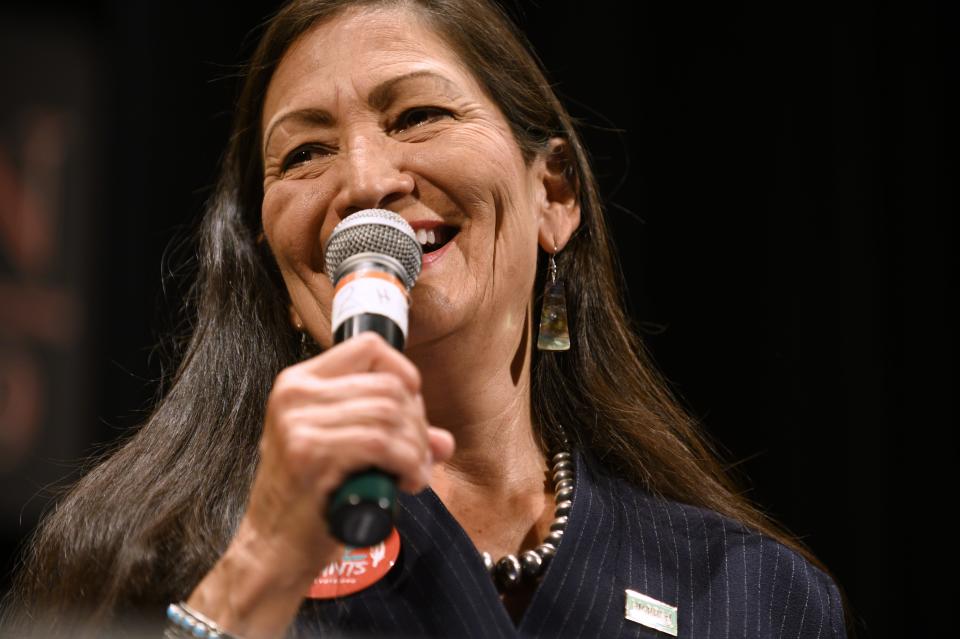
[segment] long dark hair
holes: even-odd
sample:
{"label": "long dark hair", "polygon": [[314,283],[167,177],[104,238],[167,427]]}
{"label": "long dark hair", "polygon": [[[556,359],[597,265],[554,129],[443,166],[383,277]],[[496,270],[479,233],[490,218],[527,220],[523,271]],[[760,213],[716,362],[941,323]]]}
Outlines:
{"label": "long dark hair", "polygon": [[[574,123],[554,93],[528,43],[498,7],[487,0],[299,0],[287,5],[270,21],[249,64],[217,186],[197,233],[198,273],[190,294],[190,331],[182,346],[179,364],[166,392],[142,427],[95,466],[48,515],[26,551],[8,607],[51,633],[75,631],[74,619],[95,630],[133,613],[158,618],[167,602],[184,599],[225,550],[240,520],[258,458],[257,447],[267,395],[278,372],[298,361],[297,336],[289,324],[287,295],[266,242],[258,242],[262,185],[260,114],[270,77],[290,44],[310,27],[353,5],[403,4],[417,10],[454,49],[503,112],[527,161],[546,149],[549,138],[560,135],[568,141],[570,178],[579,188],[583,222],[556,260],[566,282],[573,348],[567,353],[533,353],[532,396],[536,434],[545,453],[557,443],[559,423],[576,444],[592,452],[610,471],[667,498],[716,510],[776,539],[824,568],[799,542],[781,530],[739,494],[691,416],[682,407],[656,370],[625,314],[619,274],[595,180]],[[546,264],[541,260],[534,292],[541,290]]]}

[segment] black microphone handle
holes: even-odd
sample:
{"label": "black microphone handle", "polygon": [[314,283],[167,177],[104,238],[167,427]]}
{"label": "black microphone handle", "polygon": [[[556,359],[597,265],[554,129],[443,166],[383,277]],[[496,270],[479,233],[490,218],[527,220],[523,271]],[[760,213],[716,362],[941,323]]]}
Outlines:
{"label": "black microphone handle", "polygon": [[[371,468],[351,474],[331,496],[326,516],[331,532],[335,538],[348,545],[356,547],[370,546],[385,540],[392,530],[397,510],[397,498],[396,477],[375,468]],[[365,331],[376,332],[395,348],[402,351],[404,347],[405,337],[399,326],[391,319],[382,315],[363,313],[348,318],[342,322],[333,335],[334,344],[339,343]]]}
{"label": "black microphone handle", "polygon": [[403,333],[398,325],[386,316],[364,313],[347,318],[334,332],[333,339],[334,344],[340,343],[364,331],[372,331],[380,335],[393,347],[402,352],[405,344],[405,339]]}

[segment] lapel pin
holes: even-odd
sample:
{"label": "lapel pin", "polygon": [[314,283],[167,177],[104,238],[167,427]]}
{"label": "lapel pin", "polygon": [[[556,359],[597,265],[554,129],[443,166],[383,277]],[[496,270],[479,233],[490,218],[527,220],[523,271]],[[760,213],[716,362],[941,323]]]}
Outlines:
{"label": "lapel pin", "polygon": [[625,618],[645,626],[676,637],[678,633],[677,614],[677,608],[664,603],[634,590],[626,589]]}

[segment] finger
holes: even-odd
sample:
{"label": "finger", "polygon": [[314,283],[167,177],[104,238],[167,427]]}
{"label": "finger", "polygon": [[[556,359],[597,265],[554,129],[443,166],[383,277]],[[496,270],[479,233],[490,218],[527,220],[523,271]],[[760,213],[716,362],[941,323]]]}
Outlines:
{"label": "finger", "polygon": [[304,427],[320,431],[341,429],[356,426],[376,427],[384,430],[392,436],[401,436],[412,441],[421,441],[426,449],[426,438],[417,433],[417,426],[411,422],[415,419],[402,403],[389,398],[362,396],[328,404],[305,405],[287,411],[286,418],[296,428]]}
{"label": "finger", "polygon": [[312,442],[306,438],[301,440],[302,445],[312,446],[315,453],[313,462],[318,468],[322,467],[328,470],[320,480],[319,488],[328,494],[340,486],[349,474],[372,467],[395,476],[399,488],[408,492],[418,491],[429,482],[429,472],[425,463],[426,455],[421,447],[405,439],[391,436],[381,430],[358,426],[338,429],[317,435]]}
{"label": "finger", "polygon": [[417,393],[420,389],[420,375],[415,365],[376,333],[367,331],[335,346],[316,356],[297,365],[316,375],[327,378],[340,376],[352,373],[373,372],[385,372],[392,373],[401,379],[410,392]]}
{"label": "finger", "polygon": [[283,392],[284,398],[293,404],[299,403],[320,404],[331,404],[351,399],[367,397],[380,397],[395,401],[398,406],[404,406],[414,401],[415,396],[410,393],[403,381],[394,373],[377,372],[375,373],[355,373],[333,378],[319,378],[314,375],[298,375],[296,381],[291,383]]}
{"label": "finger", "polygon": [[435,427],[429,427],[428,432],[429,444],[434,463],[447,461],[452,458],[455,448],[455,440],[452,433],[444,429]]}
{"label": "finger", "polygon": [[400,404],[390,399],[378,397],[361,397],[332,404],[308,405],[289,410],[285,414],[286,426],[280,433],[284,440],[291,438],[295,440],[307,431],[306,436],[311,437],[318,433],[348,429],[359,426],[383,431],[385,436],[408,443],[420,450],[424,465],[428,467],[433,463],[425,421],[414,403]]}
{"label": "finger", "polygon": [[425,404],[422,395],[418,393],[410,398],[406,403],[406,409],[408,417],[417,428],[417,432],[423,442],[428,443],[428,429],[429,423],[426,414]]}

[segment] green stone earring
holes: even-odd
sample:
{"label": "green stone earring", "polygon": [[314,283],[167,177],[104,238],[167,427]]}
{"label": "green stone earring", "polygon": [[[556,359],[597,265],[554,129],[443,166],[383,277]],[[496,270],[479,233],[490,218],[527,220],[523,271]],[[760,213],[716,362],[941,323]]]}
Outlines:
{"label": "green stone earring", "polygon": [[557,279],[557,269],[554,254],[550,255],[548,265],[548,276],[543,295],[542,310],[537,345],[538,350],[545,351],[565,351],[570,349],[570,340],[567,322],[567,314],[565,290],[563,281]]}

